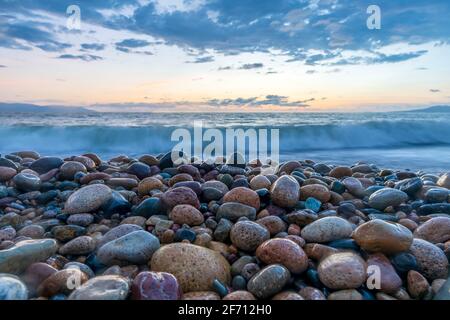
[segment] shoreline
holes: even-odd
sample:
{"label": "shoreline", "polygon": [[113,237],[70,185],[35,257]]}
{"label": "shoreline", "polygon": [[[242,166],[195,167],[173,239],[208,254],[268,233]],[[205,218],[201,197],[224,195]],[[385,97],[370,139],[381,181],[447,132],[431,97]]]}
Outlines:
{"label": "shoreline", "polygon": [[447,280],[450,252],[450,172],[437,175],[428,173],[386,169],[363,163],[346,166],[318,163],[307,160],[291,160],[280,164],[271,172],[259,161],[235,165],[229,161],[240,157],[234,154],[223,166],[208,163],[174,165],[168,154],[158,156],[146,155],[134,158],[120,155],[107,161],[92,153],[63,158],[42,156],[36,152],[25,151],[0,156],[0,299],[107,300],[219,299],[232,300],[270,299],[281,300],[388,300],[450,298],[439,290]]}

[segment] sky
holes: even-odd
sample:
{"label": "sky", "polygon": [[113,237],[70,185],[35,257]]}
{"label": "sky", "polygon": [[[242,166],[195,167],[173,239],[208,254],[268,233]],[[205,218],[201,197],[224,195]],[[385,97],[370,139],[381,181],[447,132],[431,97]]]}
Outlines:
{"label": "sky", "polygon": [[415,108],[421,106],[450,104],[450,0],[369,0],[129,0],[0,0],[0,102],[69,106],[83,106],[99,111],[159,111],[163,112],[186,111],[248,112],[361,111],[378,111]]}

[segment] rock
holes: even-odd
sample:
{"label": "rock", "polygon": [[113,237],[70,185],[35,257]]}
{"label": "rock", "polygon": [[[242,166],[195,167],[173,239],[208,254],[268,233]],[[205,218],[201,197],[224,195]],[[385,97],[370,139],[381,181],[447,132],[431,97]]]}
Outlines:
{"label": "rock", "polygon": [[260,200],[258,194],[254,191],[250,189],[243,187],[238,187],[229,191],[224,195],[223,200],[224,203],[231,202],[237,202],[254,208],[258,210],[260,206]]}
{"label": "rock", "polygon": [[450,300],[450,279],[447,279],[443,285],[441,287],[434,297],[434,300]]}
{"label": "rock", "polygon": [[387,294],[392,294],[396,292],[401,288],[402,284],[402,280],[396,272],[394,268],[387,257],[381,253],[377,253],[369,256],[367,260],[369,283],[371,283],[370,279],[374,277],[380,277],[379,288],[376,288]]}
{"label": "rock", "polygon": [[318,274],[321,282],[328,288],[336,290],[343,289],[354,289],[360,287],[366,279],[366,269],[367,267],[365,261],[358,255],[350,252],[334,253],[326,257],[321,261],[318,267]]}
{"label": "rock", "polygon": [[212,180],[208,181],[206,181],[202,186],[202,190],[206,189],[207,188],[213,188],[219,190],[222,194],[226,194],[229,190],[229,189],[226,184],[220,181]]}
{"label": "rock", "polygon": [[55,239],[56,239],[62,242],[67,242],[75,238],[86,234],[86,229],[83,227],[75,225],[64,225],[62,226],[56,226],[52,228],[51,233]]}
{"label": "rock", "polygon": [[309,184],[311,185],[306,185],[301,187],[300,190],[300,200],[304,201],[310,197],[314,198],[318,200],[322,203],[327,203],[330,199],[331,195],[330,192],[327,187],[324,186],[320,184]]}
{"label": "rock", "polygon": [[55,240],[51,239],[44,239],[42,240],[27,240],[19,242],[14,246],[8,249],[0,251],[0,273],[4,273],[21,274],[30,265],[35,262],[43,261],[47,259],[57,251],[57,245]]}
{"label": "rock", "polygon": [[138,182],[136,179],[132,178],[112,178],[108,180],[107,180],[106,184],[110,187],[114,189],[121,187],[125,189],[130,190],[137,187],[138,186]]}
{"label": "rock", "polygon": [[95,180],[107,180],[111,179],[111,176],[108,174],[101,172],[92,172],[94,173],[89,173],[80,178],[80,184],[86,185]]}
{"label": "rock", "polygon": [[437,204],[428,204],[420,206],[420,207],[417,211],[418,214],[421,215],[441,214],[450,214],[450,203],[441,203]]}
{"label": "rock", "polygon": [[77,225],[82,227],[86,227],[88,226],[94,222],[94,216],[91,214],[86,214],[77,214],[69,216],[66,222],[68,223],[66,224]]}
{"label": "rock", "polygon": [[396,189],[390,188],[383,188],[373,193],[369,198],[369,205],[373,208],[383,211],[388,207],[391,206],[395,207],[400,205],[408,200],[408,195],[404,192]]}
{"label": "rock", "polygon": [[86,168],[82,163],[74,161],[68,161],[63,164],[60,168],[60,179],[65,180],[74,180],[74,177],[76,173],[80,172],[87,173],[87,169]]}
{"label": "rock", "polygon": [[232,292],[225,296],[222,300],[245,300],[249,301],[252,300],[256,300],[256,297],[255,299],[254,295],[247,291],[243,290],[238,290],[233,292]]}
{"label": "rock", "polygon": [[18,236],[28,237],[32,239],[41,239],[43,238],[45,233],[45,229],[42,226],[38,225],[29,225],[20,229],[17,233]]}
{"label": "rock", "polygon": [[27,286],[30,291],[30,296],[35,296],[37,290],[40,284],[46,279],[53,274],[58,270],[46,263],[38,262],[30,265],[26,270],[22,276],[23,281]]}
{"label": "rock", "polygon": [[254,251],[262,243],[270,238],[270,235],[268,230],[262,226],[254,222],[250,221],[238,221],[232,228],[230,234],[230,238],[232,243],[238,248],[245,251]]}
{"label": "rock", "polygon": [[243,204],[236,202],[228,202],[221,205],[218,210],[216,216],[217,219],[225,218],[226,219],[234,222],[238,220],[239,218],[244,217],[248,218],[250,220],[255,220],[256,216],[256,211],[253,207]]}
{"label": "rock", "polygon": [[0,182],[5,182],[11,180],[17,173],[16,169],[13,168],[0,166]]}
{"label": "rock", "polygon": [[157,166],[159,164],[159,160],[155,157],[151,155],[144,155],[137,159],[141,162],[146,164],[150,166]]}
{"label": "rock", "polygon": [[132,288],[132,300],[180,300],[182,295],[181,289],[175,276],[169,273],[161,272],[149,272],[145,271],[140,273],[133,281]]}
{"label": "rock", "polygon": [[120,224],[132,224],[137,225],[143,228],[146,226],[146,221],[148,220],[144,217],[138,216],[131,216],[122,220]]}
{"label": "rock", "polygon": [[105,275],[101,276],[95,277],[86,282],[75,290],[69,295],[68,300],[125,300],[129,293],[129,285],[127,279],[121,276],[115,275]]}
{"label": "rock", "polygon": [[313,211],[317,213],[319,212],[322,205],[322,203],[318,200],[314,198],[310,197],[308,199],[307,197],[305,204],[305,208]]}
{"label": "rock", "polygon": [[364,300],[363,297],[357,290],[353,289],[347,289],[349,290],[344,290],[336,291],[332,293],[328,296],[328,300]]}
{"label": "rock", "polygon": [[220,296],[215,292],[209,291],[198,291],[196,292],[192,292],[184,293],[182,297],[182,300],[220,300]]}
{"label": "rock", "polygon": [[282,173],[285,172],[286,174],[290,174],[296,169],[302,167],[301,163],[298,161],[288,161],[284,163],[282,163],[280,164],[277,171],[278,173]]}
{"label": "rock", "polygon": [[147,218],[149,218],[154,215],[158,215],[163,213],[163,209],[162,207],[161,200],[158,198],[153,197],[147,199],[143,201],[133,210],[133,214],[137,216],[141,216]]}
{"label": "rock", "polygon": [[302,210],[300,211],[296,211],[285,216],[289,224],[290,223],[295,224],[302,227],[303,227],[317,220],[318,218],[317,214],[313,212],[310,210]]}
{"label": "rock", "polygon": [[25,285],[19,278],[12,275],[4,274],[0,274],[0,301],[5,300],[28,300],[28,291]]}
{"label": "rock", "polygon": [[148,177],[139,182],[138,189],[138,194],[141,196],[148,195],[151,191],[156,189],[159,190],[163,190],[164,186],[162,182],[158,179],[153,177]]}
{"label": "rock", "polygon": [[233,225],[229,220],[222,218],[217,225],[216,229],[215,229],[213,234],[215,239],[218,241],[224,242],[229,238],[229,234]]}
{"label": "rock", "polygon": [[45,297],[51,297],[57,294],[69,294],[75,289],[87,281],[88,279],[87,275],[78,269],[71,268],[58,271],[54,273],[47,278],[42,282],[38,288],[38,295]]}
{"label": "rock", "polygon": [[425,200],[429,203],[443,203],[447,202],[449,195],[449,190],[442,188],[432,188],[434,189],[429,189],[425,194]]}
{"label": "rock", "polygon": [[404,274],[411,270],[419,270],[418,264],[416,259],[415,256],[407,252],[403,252],[398,254],[397,254],[391,258],[391,260],[392,264],[397,271],[399,273],[403,275]]}
{"label": "rock", "polygon": [[357,179],[353,177],[347,177],[349,178],[345,178],[342,182],[348,191],[349,192],[353,195],[359,198],[363,197],[365,192],[365,190],[361,182]]}
{"label": "rock", "polygon": [[353,232],[353,238],[360,247],[370,252],[379,252],[387,254],[392,254],[407,251],[411,245],[413,238],[411,231],[405,227],[399,224],[386,222],[382,220],[376,219],[377,220],[372,220],[361,225]]}
{"label": "rock", "polygon": [[79,262],[73,261],[66,264],[65,264],[63,269],[67,269],[72,268],[78,269],[84,273],[89,277],[87,278],[91,278],[95,277],[95,274],[89,266]]}
{"label": "rock", "polygon": [[[352,168],[342,166],[338,166],[331,170],[328,175],[331,177],[333,177],[339,179],[346,177],[351,177],[353,173]],[[353,169],[355,169],[354,167]],[[355,172],[357,172],[356,170]]]}
{"label": "rock", "polygon": [[18,167],[16,163],[8,159],[1,157],[0,158],[0,167],[8,167],[13,169],[17,171],[18,169]]}
{"label": "rock", "polygon": [[135,162],[128,167],[127,172],[128,173],[136,176],[140,179],[142,180],[151,175],[151,170],[150,166],[140,162]]}
{"label": "rock", "polygon": [[450,173],[445,173],[445,174],[441,176],[437,182],[437,185],[444,188],[450,189]]}
{"label": "rock", "polygon": [[412,178],[401,181],[399,185],[399,190],[404,192],[408,194],[409,196],[413,196],[422,189],[423,185],[422,179],[415,177],[416,178]]}
{"label": "rock", "polygon": [[167,272],[173,274],[177,279],[183,291],[183,292],[200,291],[206,291],[211,290],[213,281],[217,279],[226,285],[229,285],[231,279],[229,262],[219,253],[206,248],[190,244],[182,243],[173,243],[161,247],[153,256],[150,263],[152,271],[161,272]]}
{"label": "rock", "polygon": [[200,204],[198,199],[196,193],[189,188],[185,187],[177,187],[167,191],[162,195],[161,200],[164,205],[168,210],[172,210],[176,206],[182,204],[187,204],[192,206],[199,210]]}
{"label": "rock", "polygon": [[156,250],[158,250],[160,246],[159,240],[150,233],[142,230],[140,231],[135,231],[127,234],[117,239],[111,241],[101,246],[97,253],[97,256],[100,262],[106,265],[111,265],[118,264],[116,265],[136,264],[138,265],[147,263],[150,259]]}
{"label": "rock", "polygon": [[292,291],[284,291],[275,295],[272,299],[273,300],[304,300],[302,296]]}
{"label": "rock", "polygon": [[271,185],[271,182],[266,176],[262,175],[257,175],[251,179],[250,184],[251,189],[256,191],[257,190],[265,188],[266,189],[270,189]]}
{"label": "rock", "polygon": [[416,258],[418,265],[419,269],[418,271],[428,279],[432,281],[433,280],[441,278],[447,278],[448,272],[448,267],[449,263],[444,253],[440,248],[433,244],[425,240],[415,238],[410,248],[410,253]]}
{"label": "rock", "polygon": [[84,187],[78,190],[71,195],[66,202],[64,208],[64,212],[69,214],[86,213],[92,212],[98,209],[109,200],[112,196],[112,191],[108,186],[100,184],[92,184]]}
{"label": "rock", "polygon": [[446,217],[434,217],[419,226],[414,232],[414,237],[426,240],[432,243],[444,243],[450,239],[450,218]]}
{"label": "rock", "polygon": [[289,208],[294,207],[297,203],[299,199],[300,193],[300,186],[298,182],[292,176],[284,175],[277,179],[272,186],[270,191],[271,195],[271,199],[274,204],[280,207],[285,208]]}
{"label": "rock", "polygon": [[429,291],[430,290],[430,286],[428,282],[421,274],[416,271],[412,270],[408,272],[407,279],[407,285],[408,291],[412,298],[419,299],[423,298]]}
{"label": "rock", "polygon": [[204,218],[199,210],[190,205],[176,205],[172,210],[169,215],[170,219],[176,223],[181,225],[186,224],[190,226],[196,226],[201,224],[204,222]]}
{"label": "rock", "polygon": [[220,190],[213,188],[204,188],[203,191],[203,199],[208,202],[210,201],[217,200],[221,200],[224,195]]}
{"label": "rock", "polygon": [[305,271],[308,267],[308,258],[302,248],[294,242],[290,240],[281,238],[270,239],[264,242],[256,249],[256,257],[266,264],[280,264],[284,266],[292,273],[299,274]]}
{"label": "rock", "polygon": [[80,236],[68,242],[59,249],[59,253],[63,255],[85,255],[90,253],[95,250],[96,244],[95,240],[92,238],[88,236]]}
{"label": "rock", "polygon": [[98,244],[98,248],[101,248],[100,247],[108,242],[112,241],[132,232],[137,231],[143,230],[143,228],[139,226],[132,224],[122,224],[105,233],[101,239]]}
{"label": "rock", "polygon": [[60,158],[56,157],[43,157],[37,160],[36,160],[30,165],[30,169],[42,175],[50,171],[50,170],[59,168],[63,165],[64,161]]}
{"label": "rock", "polygon": [[301,237],[308,242],[319,243],[323,243],[341,239],[350,238],[353,230],[351,224],[347,220],[337,217],[332,216],[319,219],[313,222],[302,229],[301,233]]}
{"label": "rock", "polygon": [[40,189],[41,187],[41,182],[40,178],[34,175],[25,173],[20,173],[16,175],[15,175],[13,179],[12,180],[16,186],[19,190],[27,192],[36,191]]}
{"label": "rock", "polygon": [[250,279],[247,286],[247,290],[255,296],[260,299],[265,299],[270,297],[281,291],[285,286],[288,282],[290,278],[290,274],[288,270],[284,267],[278,264],[274,264],[266,267],[261,270]]}
{"label": "rock", "polygon": [[1,229],[0,230],[0,242],[3,241],[9,241],[14,239],[16,235],[16,230],[10,226],[8,226]]}
{"label": "rock", "polygon": [[326,299],[323,293],[319,290],[313,287],[303,287],[299,292],[299,293],[304,299],[305,300],[326,300]]}
{"label": "rock", "polygon": [[173,188],[182,187],[186,187],[192,190],[193,191],[199,196],[202,194],[202,186],[199,182],[195,181],[182,181],[175,183],[173,186]]}
{"label": "rock", "polygon": [[269,232],[271,236],[273,236],[282,232],[286,231],[287,226],[286,225],[286,224],[280,217],[276,216],[268,216],[259,219],[255,222],[266,228]]}

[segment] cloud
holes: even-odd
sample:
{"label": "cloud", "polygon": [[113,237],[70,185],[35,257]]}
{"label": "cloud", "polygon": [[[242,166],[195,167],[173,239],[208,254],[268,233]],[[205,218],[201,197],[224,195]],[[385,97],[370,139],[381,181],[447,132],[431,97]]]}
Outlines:
{"label": "cloud", "polygon": [[59,59],[79,60],[81,60],[87,62],[103,60],[103,58],[99,56],[87,54],[79,55],[68,54],[64,54],[57,57]]}
{"label": "cloud", "polygon": [[6,68],[8,67],[4,65],[0,65],[0,68]]}
{"label": "cloud", "polygon": [[224,67],[220,67],[219,66],[218,71],[225,71],[232,70],[232,66],[226,66]]}
{"label": "cloud", "polygon": [[315,70],[314,70],[308,70],[307,69],[306,74],[314,74],[319,72]]}
{"label": "cloud", "polygon": [[207,104],[211,106],[222,107],[232,106],[243,107],[254,107],[267,106],[290,107],[305,107],[310,106],[306,103],[316,100],[313,98],[301,101],[289,101],[289,97],[285,96],[273,95],[267,95],[263,98],[254,97],[246,98],[239,98],[229,99],[212,99],[207,101]]}
{"label": "cloud", "polygon": [[133,49],[143,48],[148,46],[152,44],[152,43],[146,40],[136,39],[126,39],[119,42],[116,42],[115,45],[116,50],[125,53],[131,53],[148,55],[152,55],[154,54],[150,51],[146,50],[135,50]]}
{"label": "cloud", "polygon": [[[131,32],[137,37],[150,36],[165,44],[205,51],[231,55],[251,52],[271,53],[275,50],[284,54],[289,62],[301,61],[308,65],[317,65],[333,59],[337,60],[338,65],[356,64],[398,63],[417,57],[409,55],[415,52],[407,52],[403,54],[378,54],[374,57],[368,59],[364,53],[380,52],[380,49],[392,44],[415,45],[434,42],[440,45],[450,43],[450,26],[447,21],[450,10],[450,2],[446,0],[424,1],[420,0],[402,1],[380,0],[376,3],[382,8],[382,30],[369,30],[366,26],[368,1],[332,0],[246,0],[180,1],[181,5],[171,6],[164,5],[162,10],[162,1],[126,0],[122,1],[106,0],[91,1],[83,0],[81,4],[83,22],[96,24],[112,30]],[[48,33],[43,35],[36,31],[31,32],[31,37],[23,39],[26,34],[22,32],[0,36],[0,46],[16,49],[28,50],[32,47],[39,47],[43,50],[50,51],[64,50],[69,45],[56,39],[61,32],[52,32],[52,26],[31,27]],[[26,16],[36,12],[47,12],[64,18],[67,5],[74,4],[72,0],[25,0],[21,1],[0,1],[0,10],[12,16]],[[147,40],[127,39],[116,44],[117,50],[130,53],[134,49],[151,44]],[[345,58],[340,56],[343,51],[353,52],[352,58]],[[9,22],[0,26],[0,35],[8,28]]]}
{"label": "cloud", "polygon": [[124,40],[116,43],[117,48],[118,47],[129,48],[140,48],[145,47],[151,44],[149,41],[137,39],[126,39]]}
{"label": "cloud", "polygon": [[93,43],[84,43],[80,45],[83,50],[101,51],[104,50],[106,46],[105,44]]}
{"label": "cloud", "polygon": [[262,68],[264,67],[263,63],[252,63],[248,64],[245,64],[240,67],[239,68],[239,69],[244,70],[257,69]]}
{"label": "cloud", "polygon": [[186,61],[186,63],[192,63],[196,64],[207,63],[215,61],[214,56],[204,56],[200,57],[195,58],[195,60],[191,61]]}
{"label": "cloud", "polygon": [[8,16],[0,18],[0,47],[12,49],[29,50],[33,47],[35,47],[48,52],[58,52],[71,47],[73,45],[58,41],[55,37],[55,30],[52,25],[45,23],[33,21],[21,21],[13,17]]}
{"label": "cloud", "polygon": [[442,91],[438,89],[430,89],[429,91],[432,93],[439,93]]}

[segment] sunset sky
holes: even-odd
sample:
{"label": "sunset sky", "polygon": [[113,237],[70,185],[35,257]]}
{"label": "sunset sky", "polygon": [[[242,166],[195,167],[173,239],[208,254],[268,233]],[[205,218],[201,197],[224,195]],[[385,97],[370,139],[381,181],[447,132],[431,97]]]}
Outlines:
{"label": "sunset sky", "polygon": [[[0,102],[16,102],[46,105],[86,106],[101,111],[297,111],[380,111],[450,103],[450,0],[403,0],[363,1],[323,0],[99,0],[20,0],[0,0]],[[381,30],[371,30],[366,26],[368,5],[378,5],[381,10]],[[69,5],[78,5],[81,10],[81,30],[69,30],[66,10]]]}

